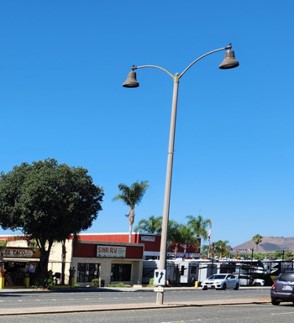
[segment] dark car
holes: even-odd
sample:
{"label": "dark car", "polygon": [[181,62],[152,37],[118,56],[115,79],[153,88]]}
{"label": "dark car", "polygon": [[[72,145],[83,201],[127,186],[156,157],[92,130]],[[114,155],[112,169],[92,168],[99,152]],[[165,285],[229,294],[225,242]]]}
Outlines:
{"label": "dark car", "polygon": [[282,302],[292,302],[294,305],[294,271],[288,271],[281,273],[273,284],[271,290],[271,303],[274,305],[279,305],[281,301]]}

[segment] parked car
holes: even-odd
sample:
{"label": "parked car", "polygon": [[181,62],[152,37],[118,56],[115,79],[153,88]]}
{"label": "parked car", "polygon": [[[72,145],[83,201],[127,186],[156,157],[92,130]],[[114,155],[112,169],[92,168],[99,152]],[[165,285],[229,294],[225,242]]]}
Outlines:
{"label": "parked car", "polygon": [[215,274],[209,277],[204,281],[202,283],[202,289],[205,290],[210,289],[208,288],[220,289],[224,290],[228,288],[238,290],[240,285],[239,279],[234,275],[226,273],[218,273],[220,274]]}
{"label": "parked car", "polygon": [[274,305],[279,305],[281,301],[282,302],[292,302],[294,305],[294,271],[285,271],[278,276],[276,280],[273,284],[271,288],[271,303]]}
{"label": "parked car", "polygon": [[263,286],[265,285],[265,281],[264,279],[256,278],[255,278],[252,283],[253,286]]}
{"label": "parked car", "polygon": [[265,280],[260,278],[252,278],[252,276],[248,274],[245,274],[233,273],[235,276],[239,278],[239,282],[240,286],[264,286],[265,284]]}

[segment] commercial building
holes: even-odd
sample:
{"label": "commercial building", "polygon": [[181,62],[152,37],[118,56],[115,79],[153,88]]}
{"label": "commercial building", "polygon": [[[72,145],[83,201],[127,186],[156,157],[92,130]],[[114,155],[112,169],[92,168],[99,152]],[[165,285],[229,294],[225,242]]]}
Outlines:
{"label": "commercial building", "polygon": [[[160,236],[147,234],[134,233],[132,236],[132,242],[128,243],[128,234],[124,233],[112,233],[110,234],[80,234],[78,242],[71,238],[62,243],[54,243],[52,247],[49,259],[48,270],[52,271],[57,284],[63,282],[67,285],[72,277],[74,284],[82,286],[86,286],[90,284],[93,279],[98,279],[101,285],[107,285],[117,282],[123,282],[127,284],[136,284],[141,283],[143,270],[143,259],[155,259],[159,257],[160,240]],[[0,241],[7,242],[1,251],[0,265],[5,270],[5,287],[12,286],[19,286],[24,285],[24,277],[30,275],[32,285],[34,274],[38,265],[40,253],[36,246],[29,245],[28,240],[23,236],[0,236]]]}

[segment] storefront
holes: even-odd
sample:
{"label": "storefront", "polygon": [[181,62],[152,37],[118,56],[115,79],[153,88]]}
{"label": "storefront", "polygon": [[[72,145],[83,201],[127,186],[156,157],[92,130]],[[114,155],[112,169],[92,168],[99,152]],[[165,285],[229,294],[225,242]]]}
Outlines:
{"label": "storefront", "polygon": [[[52,247],[49,258],[48,271],[52,272],[55,284],[70,284],[82,286],[90,286],[93,279],[98,279],[105,286],[113,283],[122,282],[128,284],[137,284],[142,282],[143,262],[146,252],[150,255],[157,255],[159,246],[158,238],[146,235],[135,234],[132,239],[133,243],[128,243],[128,234],[80,234],[77,242],[71,238],[66,240],[64,244],[55,242]],[[27,237],[7,236],[0,236],[0,240],[5,242],[6,246],[2,250],[2,257],[0,260],[0,266],[4,267],[5,273],[5,287],[21,286],[25,286],[24,277],[29,277],[29,283],[32,287],[34,283],[35,272],[39,262],[40,254],[39,249],[28,247]]]}
{"label": "storefront", "polygon": [[30,248],[14,247],[6,247],[1,250],[1,266],[3,270],[4,274],[4,287],[21,286],[25,286],[25,277],[29,277],[31,281],[33,281],[35,272],[38,265],[40,256],[39,251]]}
{"label": "storefront", "polygon": [[106,286],[112,283],[122,282],[126,284],[136,284],[141,283],[141,280],[143,268],[143,261],[144,245],[142,244],[105,243],[85,242],[81,242],[74,246],[73,249],[71,267],[74,271],[76,283],[81,286],[86,286],[90,284],[93,279],[100,279],[102,285]]}
{"label": "storefront", "polygon": [[[5,246],[0,249],[0,270],[4,279],[4,286],[0,287],[1,288],[23,286],[33,286],[35,282],[35,277],[40,258],[40,250],[36,247],[28,247],[28,240],[25,236],[3,235],[0,239]],[[48,269],[53,275],[55,285],[56,284],[69,284],[70,280],[70,269],[73,244],[73,240],[69,238],[64,244],[57,242],[53,243],[49,258]]]}

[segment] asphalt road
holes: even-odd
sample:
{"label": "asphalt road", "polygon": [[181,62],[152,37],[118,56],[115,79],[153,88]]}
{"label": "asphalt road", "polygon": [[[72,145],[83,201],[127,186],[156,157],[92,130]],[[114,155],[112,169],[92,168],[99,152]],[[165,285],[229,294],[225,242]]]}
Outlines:
{"label": "asphalt road", "polygon": [[[43,308],[43,309],[55,307],[77,307],[96,305],[110,305],[117,306],[120,304],[156,304],[156,293],[152,290],[133,290],[129,291],[105,289],[94,289],[92,290],[79,291],[55,292],[0,292],[0,308],[10,309],[27,308]],[[187,304],[198,302],[209,302],[218,300],[232,302],[244,299],[264,299],[269,297],[269,288],[262,288],[231,290],[210,290],[204,291],[200,289],[188,288],[190,289],[167,289],[164,294],[164,303]]]}
{"label": "asphalt road", "polygon": [[35,315],[15,316],[0,316],[0,322],[11,323],[21,322],[24,323],[42,323],[55,322],[88,323],[93,322],[104,323],[108,323],[112,322],[117,323],[138,323],[142,322],[147,323],[191,323],[195,322],[232,323],[261,323],[293,322],[294,309],[293,305],[287,304],[275,306],[268,303],[266,304],[232,305],[226,306],[185,307],[162,309],[133,310],[98,312],[64,313]]}

